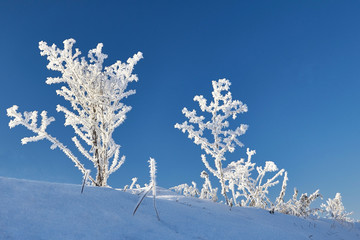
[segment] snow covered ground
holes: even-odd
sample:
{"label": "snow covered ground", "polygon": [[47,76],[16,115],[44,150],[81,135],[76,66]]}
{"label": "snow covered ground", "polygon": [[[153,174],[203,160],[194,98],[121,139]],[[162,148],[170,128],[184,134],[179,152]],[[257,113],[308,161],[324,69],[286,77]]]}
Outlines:
{"label": "snow covered ground", "polygon": [[132,214],[133,210],[139,199],[137,195],[108,188],[85,187],[84,194],[80,194],[81,186],[77,185],[49,183],[5,178],[0,178],[0,239],[15,240],[73,240],[130,239],[134,240],[139,239],[173,240],[178,239],[230,239],[234,240],[241,239],[271,239],[278,240],[289,239],[293,240],[302,239],[322,240],[343,239],[347,240],[360,239],[360,224],[340,224],[330,220],[318,219],[304,219],[277,213],[273,214],[261,209],[235,207],[230,210],[226,205],[198,199],[180,196],[166,189],[158,189],[157,206],[161,220],[157,220],[153,205],[152,198],[146,198],[134,216]]}

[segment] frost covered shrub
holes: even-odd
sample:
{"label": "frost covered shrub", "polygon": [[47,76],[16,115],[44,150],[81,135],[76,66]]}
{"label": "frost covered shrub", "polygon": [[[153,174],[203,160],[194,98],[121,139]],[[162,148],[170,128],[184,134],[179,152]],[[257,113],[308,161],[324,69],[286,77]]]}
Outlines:
{"label": "frost covered shrub", "polygon": [[[240,101],[236,100],[232,100],[232,96],[229,90],[231,84],[229,80],[225,79],[220,79],[217,81],[212,81],[213,90],[212,95],[214,100],[207,105],[207,100],[201,95],[194,97],[194,101],[198,102],[202,112],[210,113],[211,119],[206,121],[204,116],[198,116],[195,110],[190,111],[186,108],[183,108],[182,113],[190,120],[184,122],[181,124],[176,123],[175,128],[180,129],[183,133],[187,132],[189,138],[193,140],[195,144],[200,145],[207,155],[213,158],[215,166],[211,166],[206,157],[205,154],[201,155],[202,160],[209,172],[219,179],[221,187],[221,193],[225,199],[226,203],[229,205],[231,204],[226,194],[227,190],[222,163],[225,159],[225,152],[234,152],[236,144],[237,146],[244,146],[237,138],[245,133],[248,127],[247,125],[242,124],[234,130],[228,129],[229,125],[228,118],[231,117],[234,119],[241,113],[247,112],[247,106]],[[203,136],[205,130],[206,131],[210,132],[213,138],[214,139],[208,139]]]}
{"label": "frost covered shrub", "polygon": [[[287,214],[302,217],[307,217],[311,215],[318,215],[320,209],[316,208],[311,208],[310,206],[317,198],[322,197],[318,190],[317,190],[309,196],[305,193],[301,195],[299,199],[297,199],[298,195],[298,191],[295,187],[293,198],[289,200],[286,204],[283,200],[278,200],[274,210],[285,214]],[[283,190],[278,199],[279,199],[282,194]]]}
{"label": "frost covered shrub", "polygon": [[217,194],[218,188],[213,188],[210,181],[208,173],[206,171],[202,171],[200,175],[200,177],[204,179],[204,183],[201,190],[200,197],[198,198],[203,199],[210,199],[215,202],[219,200],[218,199]]}
{"label": "frost covered shrub", "polygon": [[288,181],[287,172],[286,172],[283,180],[281,192],[276,200],[275,204],[272,210],[286,214],[302,217],[307,217],[311,215],[317,216],[321,210],[317,208],[311,208],[311,204],[318,198],[322,198],[322,197],[318,190],[317,190],[309,196],[305,193],[300,196],[300,199],[297,199],[298,195],[298,191],[295,187],[294,192],[292,199],[291,199],[286,202],[285,203],[284,198],[286,192],[287,182]]}
{"label": "frost covered shrub", "polygon": [[[256,207],[260,208],[267,209],[273,206],[273,204],[267,196],[269,192],[269,188],[274,186],[280,182],[276,179],[285,172],[284,168],[278,171],[278,169],[275,163],[271,161],[267,161],[264,168],[260,166],[256,167],[257,177],[255,178],[251,177],[251,173],[255,168],[255,163],[252,163],[251,160],[252,156],[256,153],[254,149],[250,151],[247,147],[247,152],[248,158],[246,162],[242,159],[236,162],[231,162],[224,170],[224,174],[225,178],[228,183],[229,189],[231,191],[233,204],[243,206],[247,206]],[[264,178],[266,174],[266,173],[277,172],[273,177],[269,178],[265,181]],[[236,200],[240,197],[240,201]]]}
{"label": "frost covered shrub", "polygon": [[[234,119],[241,113],[247,112],[247,106],[241,102],[236,100],[232,100],[232,96],[229,90],[231,84],[227,78],[212,82],[213,88],[212,96],[214,100],[207,104],[207,100],[201,95],[194,97],[194,101],[198,102],[202,112],[206,112],[210,114],[210,119],[206,120],[205,116],[200,115],[194,110],[190,111],[186,108],[182,109],[183,114],[189,119],[181,124],[177,123],[174,127],[179,129],[184,133],[188,132],[188,137],[193,140],[195,144],[200,145],[207,155],[214,159],[214,164],[209,163],[205,154],[201,154],[201,158],[207,170],[215,176],[219,180],[221,187],[221,193],[229,206],[245,206],[256,207],[270,210],[271,214],[275,211],[287,214],[304,217],[312,215],[317,215],[322,209],[315,208],[311,208],[311,204],[318,198],[322,197],[318,190],[308,196],[308,193],[302,194],[298,200],[298,190],[294,189],[294,194],[292,198],[286,202],[284,200],[288,179],[287,172],[283,169],[279,170],[275,163],[271,161],[266,161],[264,167],[259,166],[255,167],[256,164],[251,161],[252,157],[256,152],[247,148],[247,161],[241,159],[235,162],[230,162],[225,168],[222,163],[226,160],[225,153],[230,152],[234,152],[236,145],[242,147],[243,145],[237,138],[245,133],[249,126],[242,124],[234,130],[229,129],[229,123],[227,119],[231,117]],[[192,185],[182,184],[172,188],[177,192],[189,196],[217,201],[217,189],[213,189],[208,175],[204,170],[200,175],[205,181],[201,190],[198,189],[194,181]],[[341,201],[341,197],[338,193],[333,200],[329,199],[326,205],[321,205],[331,217],[336,219],[349,221],[348,213],[345,213]],[[269,189],[279,183],[278,178],[284,174],[281,192],[273,203],[268,197]],[[204,135],[207,131],[213,137],[208,140]],[[232,198],[228,198],[228,192],[231,192]],[[272,174],[272,177],[265,178],[267,174]],[[257,175],[252,172],[256,169]]]}
{"label": "frost covered shrub", "polygon": [[[90,50],[88,54],[89,62],[83,57],[79,58],[81,53],[78,48],[73,51],[74,39],[64,40],[64,49],[60,49],[54,44],[50,46],[45,42],[41,41],[39,45],[41,56],[47,56],[48,63],[47,68],[60,73],[60,77],[47,77],[46,84],[62,84],[61,88],[55,92],[70,103],[71,110],[58,104],[56,110],[65,114],[65,126],[71,126],[76,134],[72,140],[82,155],[93,163],[97,170],[96,179],[89,177],[94,186],[106,186],[109,175],[118,170],[125,160],[125,156],[120,157],[120,145],[116,144],[112,137],[114,130],[122,124],[126,118],[126,114],[131,110],[131,106],[126,106],[122,101],[129,96],[135,94],[135,90],[126,90],[129,83],[138,80],[137,76],[132,73],[134,66],[143,57],[140,51],[124,63],[118,61],[108,67],[103,67],[103,62],[108,56],[102,52],[103,43],[99,43],[95,49]],[[53,136],[46,132],[47,126],[56,119],[47,116],[47,112],[42,110],[40,126],[37,121],[38,111],[19,113],[16,104],[7,110],[7,115],[13,119],[9,123],[10,128],[20,125],[24,126],[35,133],[35,136],[22,138],[22,144],[46,139],[52,143],[51,149],[59,148],[74,162],[76,167],[85,175],[88,171],[81,162],[69,149]]]}
{"label": "frost covered shrub", "polygon": [[185,196],[198,197],[200,196],[200,193],[195,182],[193,180],[192,185],[192,186],[185,183],[186,184],[181,184],[177,186],[170,188],[170,190],[174,190],[177,193],[181,194]]}
{"label": "frost covered shrub", "polygon": [[185,196],[195,197],[199,197],[201,199],[210,199],[215,202],[218,201],[217,193],[218,189],[217,188],[213,188],[209,179],[209,176],[206,171],[202,171],[200,176],[204,179],[204,185],[203,183],[202,188],[199,192],[199,188],[198,190],[197,185],[194,181],[192,181],[192,185],[185,184],[181,184],[177,186],[170,188],[170,190],[174,190],[177,193],[181,194]]}
{"label": "frost covered shrub", "polygon": [[140,189],[141,187],[140,185],[136,183],[138,179],[139,178],[135,177],[133,178],[132,179],[132,183],[131,183],[129,187],[129,185],[125,185],[123,189],[124,192],[128,190],[129,188],[129,190],[133,190],[135,186],[135,189]]}
{"label": "frost covered shrub", "polygon": [[[236,120],[237,115],[248,111],[247,106],[240,101],[232,99],[231,91],[229,91],[231,83],[227,78],[212,82],[213,88],[212,95],[214,100],[208,104],[206,99],[202,95],[194,97],[194,101],[198,102],[202,112],[207,112],[212,118],[206,121],[204,116],[198,115],[195,110],[190,111],[186,108],[182,109],[183,114],[190,120],[176,125],[174,127],[188,133],[188,137],[193,140],[195,144],[200,145],[203,150],[214,160],[214,164],[210,164],[204,154],[200,156],[206,168],[219,180],[221,187],[221,193],[225,199],[226,203],[231,206],[236,205],[251,206],[265,208],[273,205],[267,197],[268,189],[278,183],[277,178],[284,173],[284,169],[278,170],[276,164],[270,161],[266,162],[265,167],[256,167],[256,170],[258,174],[257,178],[251,178],[251,171],[255,170],[255,163],[251,163],[251,157],[256,153],[247,149],[248,159],[246,162],[242,159],[236,162],[231,162],[225,168],[222,163],[226,160],[225,155],[226,152],[234,152],[236,145],[242,147],[243,145],[237,138],[244,134],[249,126],[241,124],[234,130],[229,129],[229,123],[227,119],[231,117]],[[215,192],[211,188],[211,184],[206,172],[207,178],[201,191],[200,197],[215,199]],[[178,191],[190,195],[195,196],[199,193],[195,192],[196,186],[193,182],[193,186],[189,186],[185,183],[174,188]],[[271,179],[264,180],[265,173],[278,171]],[[204,135],[205,131],[211,133],[212,139],[207,139]],[[227,194],[230,190],[232,194],[232,198],[230,200]],[[243,199],[238,201],[238,197]]]}
{"label": "frost covered shrub", "polygon": [[341,222],[354,222],[354,220],[348,217],[348,216],[352,214],[352,212],[349,213],[345,212],[345,209],[342,202],[342,198],[340,193],[336,193],[334,200],[329,198],[326,202],[326,204],[321,204],[321,206],[323,209],[325,213],[328,218],[334,219]]}
{"label": "frost covered shrub", "polygon": [[[247,153],[248,157],[246,162],[243,158],[236,162],[231,162],[223,169],[226,192],[231,192],[232,196],[229,200],[229,206],[245,206],[256,207],[266,209],[273,209],[274,204],[270,200],[268,197],[269,189],[280,182],[276,179],[285,172],[284,179],[287,178],[287,174],[284,169],[278,170],[277,166],[273,162],[269,161],[265,162],[265,167],[255,167],[255,163],[251,163],[251,157],[255,154],[255,150],[250,151],[247,147]],[[217,192],[217,188],[212,188],[209,176],[204,170],[200,176],[205,179],[202,189],[199,191],[195,182],[192,182],[192,186],[185,184],[179,185],[169,189],[175,190],[178,193],[182,194],[186,196],[197,197],[204,199],[211,199],[214,201],[218,201]],[[266,173],[271,173],[276,172],[271,178],[265,178]],[[252,175],[252,171],[256,169],[257,175]]]}

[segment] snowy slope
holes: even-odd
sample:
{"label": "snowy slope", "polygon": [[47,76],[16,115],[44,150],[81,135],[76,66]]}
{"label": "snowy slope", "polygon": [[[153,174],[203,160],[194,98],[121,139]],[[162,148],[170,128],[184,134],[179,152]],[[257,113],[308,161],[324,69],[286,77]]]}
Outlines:
{"label": "snowy slope", "polygon": [[325,240],[340,239],[360,239],[360,224],[343,225],[327,220],[302,219],[277,213],[271,215],[266,211],[259,209],[235,207],[230,210],[225,205],[197,199],[180,196],[164,189],[159,189],[157,204],[161,220],[157,220],[153,207],[152,198],[146,198],[134,217],[132,212],[138,200],[138,196],[129,193],[107,188],[86,187],[83,194],[79,194],[81,186],[77,185],[48,183],[32,181],[0,178],[0,239],[48,240],[52,239],[71,240],[92,239],[96,240],[105,239],[154,239],[158,240],[193,239],[252,239],[272,239],[277,240],[290,239],[294,240],[301,239]]}

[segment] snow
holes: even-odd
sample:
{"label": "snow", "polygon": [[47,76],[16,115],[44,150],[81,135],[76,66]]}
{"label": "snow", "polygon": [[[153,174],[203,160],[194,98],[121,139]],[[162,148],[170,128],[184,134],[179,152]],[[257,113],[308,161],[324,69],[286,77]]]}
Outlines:
{"label": "snow", "polygon": [[61,240],[102,239],[154,239],[158,240],[179,239],[272,239],[277,240],[290,239],[294,240],[307,239],[325,240],[342,239],[350,240],[355,239],[360,239],[360,223],[344,224],[324,219],[305,219],[278,213],[273,214],[261,209],[241,207],[230,208],[224,204],[178,195],[167,189],[157,188],[157,198],[156,202],[160,217],[160,221],[157,220],[153,205],[153,200],[151,196],[146,198],[134,216],[131,214],[140,196],[110,188],[86,187],[83,194],[80,193],[81,185],[51,183],[4,178],[0,177],[0,239],[26,240],[57,239]]}

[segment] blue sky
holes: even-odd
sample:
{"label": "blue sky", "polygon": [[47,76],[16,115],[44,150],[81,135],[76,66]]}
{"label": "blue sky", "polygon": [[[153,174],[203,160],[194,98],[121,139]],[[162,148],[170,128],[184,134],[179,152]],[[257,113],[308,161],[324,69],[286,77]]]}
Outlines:
{"label": "blue sky", "polygon": [[194,180],[201,185],[200,173],[204,168],[200,158],[202,150],[178,130],[174,128],[174,124],[186,120],[180,111],[184,107],[198,109],[192,98],[199,93],[210,99],[212,89],[210,81],[225,77],[232,82],[231,91],[234,98],[248,104],[249,112],[232,122],[232,127],[244,123],[250,126],[248,132],[240,138],[245,147],[228,156],[229,162],[245,156],[246,146],[258,151],[253,160],[259,165],[264,165],[265,161],[273,161],[281,168],[285,168],[289,175],[289,184],[286,198],[292,197],[293,187],[297,187],[299,191],[311,193],[319,188],[325,199],[334,197],[336,192],[342,192],[345,207],[350,211],[355,211],[354,217],[360,218],[360,191],[359,187],[360,153],[360,67],[360,14],[360,2],[354,1],[285,1],[96,1],[0,1],[0,63],[2,90],[0,97],[0,130],[2,134],[0,141],[0,176],[70,183],[81,183],[81,174],[59,150],[50,150],[48,142],[31,143],[22,147],[19,140],[25,136],[30,136],[31,132],[20,126],[10,130],[7,125],[6,109],[15,104],[20,106],[20,110],[45,110],[57,120],[48,128],[49,132],[70,147],[73,134],[71,128],[62,126],[65,118],[54,109],[58,103],[66,104],[54,91],[60,86],[44,84],[46,77],[55,74],[46,69],[47,60],[39,55],[38,42],[42,40],[62,46],[62,41],[68,38],[76,38],[76,46],[85,54],[99,42],[105,43],[103,51],[109,55],[106,66],[119,59],[124,61],[138,51],[143,51],[144,59],[139,62],[134,71],[139,77],[139,82],[130,84],[138,92],[125,102],[134,108],[114,135],[115,141],[122,146],[121,151],[127,156],[126,164],[110,177],[109,184],[115,187],[121,187],[131,182],[132,177],[137,176],[142,184],[149,181],[147,161],[151,155],[158,161],[158,185],[169,187]]}

